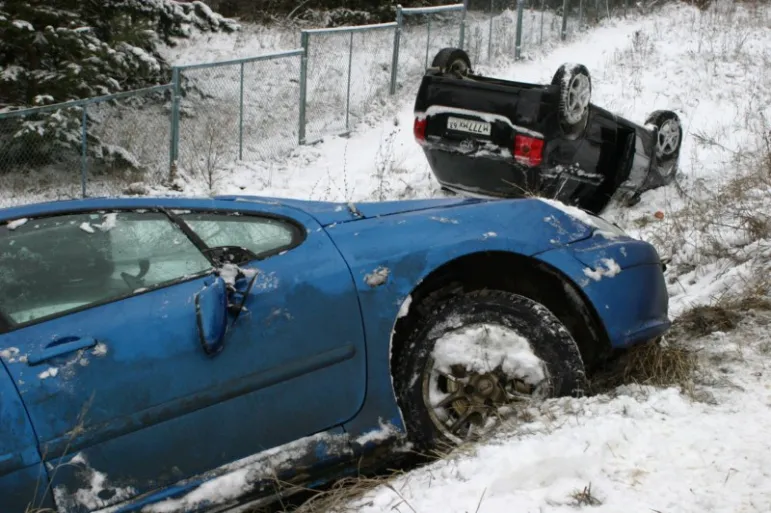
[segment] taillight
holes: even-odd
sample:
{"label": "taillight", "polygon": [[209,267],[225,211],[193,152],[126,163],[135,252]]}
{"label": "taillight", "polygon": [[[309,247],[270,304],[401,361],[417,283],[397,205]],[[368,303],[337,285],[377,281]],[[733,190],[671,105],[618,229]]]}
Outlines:
{"label": "taillight", "polygon": [[418,143],[422,144],[426,141],[426,136],[427,118],[415,118],[414,125],[414,136]]}
{"label": "taillight", "polygon": [[514,143],[514,156],[516,161],[529,166],[536,166],[541,164],[543,159],[543,154],[544,140],[537,138],[521,135],[516,135]]}

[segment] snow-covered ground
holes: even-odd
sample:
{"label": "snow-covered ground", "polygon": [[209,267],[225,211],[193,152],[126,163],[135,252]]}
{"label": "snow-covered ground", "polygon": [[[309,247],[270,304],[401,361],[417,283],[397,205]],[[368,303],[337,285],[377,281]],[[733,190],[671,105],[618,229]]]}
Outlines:
{"label": "snow-covered ground", "polygon": [[616,390],[613,394],[581,399],[556,399],[531,412],[534,421],[503,431],[485,444],[471,448],[393,480],[340,507],[338,511],[366,513],[392,512],[495,513],[526,512],[571,512],[584,505],[597,512],[694,512],[771,512],[771,440],[766,433],[771,417],[771,388],[769,384],[767,359],[771,350],[770,317],[747,318],[735,333],[716,333],[692,343],[708,365],[693,399],[675,390],[630,385]]}

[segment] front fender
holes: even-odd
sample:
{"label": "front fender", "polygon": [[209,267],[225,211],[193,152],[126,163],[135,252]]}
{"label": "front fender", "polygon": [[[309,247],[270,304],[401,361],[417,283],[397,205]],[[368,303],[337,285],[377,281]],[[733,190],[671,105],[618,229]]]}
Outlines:
{"label": "front fender", "polygon": [[358,291],[367,346],[367,397],[361,413],[345,427],[352,437],[370,430],[380,419],[392,423],[397,430],[404,431],[404,424],[393,394],[390,370],[390,346],[392,333],[401,308],[412,292],[430,273],[447,263],[466,255],[490,251],[501,251],[531,256],[553,249],[566,247],[569,243],[589,238],[593,228],[542,201],[534,200],[508,201],[504,200],[379,217],[329,226],[326,230],[349,265]]}

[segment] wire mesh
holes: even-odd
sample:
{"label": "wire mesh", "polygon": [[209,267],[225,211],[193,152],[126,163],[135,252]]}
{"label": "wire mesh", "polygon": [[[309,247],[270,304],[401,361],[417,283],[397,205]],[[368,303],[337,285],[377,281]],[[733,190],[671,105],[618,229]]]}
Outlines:
{"label": "wire mesh", "polygon": [[87,163],[88,175],[87,190],[89,196],[121,194],[131,183],[141,182],[149,186],[158,185],[169,176],[169,149],[171,130],[170,106],[171,92],[167,90],[123,99],[93,103],[88,106],[88,114],[94,125],[89,135],[89,148]]}
{"label": "wire mesh", "polygon": [[300,55],[295,54],[257,60],[249,59],[208,66],[199,66],[180,69],[180,90],[179,155],[178,162],[180,170],[197,178],[213,189],[217,175],[235,162],[241,160],[258,161],[278,157],[296,146],[299,114],[299,83]]}
{"label": "wire mesh", "polygon": [[312,142],[326,135],[339,134],[350,131],[371,112],[373,103],[377,98],[387,96],[390,83],[395,25],[391,24],[364,30],[358,28],[329,31],[309,31],[308,36],[308,47],[306,103],[306,140]]}
{"label": "wire mesh", "polygon": [[239,120],[241,89],[241,64],[232,66],[221,66],[184,70],[180,72],[179,150],[178,165],[180,172],[187,174],[212,186],[216,175],[228,164],[239,159]]}
{"label": "wire mesh", "polygon": [[[467,15],[467,48],[473,64],[489,64],[501,59],[514,59],[516,55],[517,17],[517,0],[486,0],[471,3]],[[521,44],[521,58],[527,58],[536,52],[547,50],[561,40],[562,16],[563,0],[525,0],[523,6]],[[569,23],[571,29],[575,28]]]}
{"label": "wire mesh", "polygon": [[[168,155],[170,136],[170,120],[168,106],[170,85],[151,89],[136,91],[39,108],[0,113],[0,190],[4,191],[0,198],[0,207],[37,201],[79,198],[85,194],[89,196],[122,194],[134,182],[155,183],[161,180],[168,168]],[[83,129],[84,115],[86,124],[85,139]]]}
{"label": "wire mesh", "polygon": [[445,11],[436,11],[426,14],[411,14],[408,9],[403,11],[403,24],[400,36],[398,65],[397,72],[397,90],[412,85],[411,82],[419,80],[426,68],[430,66],[435,54],[444,47],[460,47],[460,30],[463,19],[463,10],[454,9]]}
{"label": "wire mesh", "polygon": [[297,146],[298,135],[300,55],[246,63],[244,69],[243,149],[242,160],[261,161],[279,157],[287,154]]}

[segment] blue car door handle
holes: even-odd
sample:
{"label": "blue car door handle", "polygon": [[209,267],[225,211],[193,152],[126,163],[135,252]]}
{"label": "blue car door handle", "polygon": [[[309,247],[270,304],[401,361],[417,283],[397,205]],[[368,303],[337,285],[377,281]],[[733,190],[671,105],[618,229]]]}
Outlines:
{"label": "blue car door handle", "polygon": [[97,345],[96,339],[92,337],[63,337],[52,342],[40,351],[29,356],[28,359],[28,365],[33,366],[62,355],[84,349],[88,349]]}

